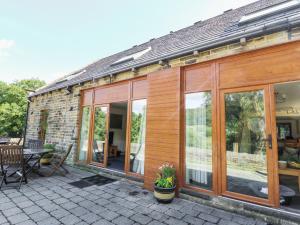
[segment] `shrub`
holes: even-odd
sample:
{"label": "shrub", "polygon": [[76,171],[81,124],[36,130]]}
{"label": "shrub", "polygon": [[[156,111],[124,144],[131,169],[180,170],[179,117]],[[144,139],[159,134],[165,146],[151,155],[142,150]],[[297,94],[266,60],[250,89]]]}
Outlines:
{"label": "shrub", "polygon": [[176,180],[176,170],[172,164],[166,163],[167,164],[163,164],[159,169],[159,172],[155,181],[155,185],[158,187],[165,188],[171,188],[175,186]]}

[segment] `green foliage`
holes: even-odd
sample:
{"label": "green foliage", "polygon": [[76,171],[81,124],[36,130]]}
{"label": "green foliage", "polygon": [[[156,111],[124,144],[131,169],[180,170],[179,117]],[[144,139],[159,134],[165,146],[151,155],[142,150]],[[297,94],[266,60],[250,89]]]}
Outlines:
{"label": "green foliage", "polygon": [[263,144],[261,141],[263,133],[262,129],[264,125],[264,99],[263,92],[258,91],[256,92],[251,92],[228,94],[225,96],[226,118],[226,138],[227,150],[233,149],[233,143],[239,143],[239,151],[253,153],[259,149],[258,145]]}
{"label": "green foliage", "polygon": [[[55,148],[55,144],[44,144],[44,146],[42,146],[46,149],[52,149],[54,152]],[[42,158],[44,159],[48,159],[52,158],[53,154],[54,153],[49,153],[45,154]]]}
{"label": "green foliage", "polygon": [[51,144],[47,143],[49,144],[44,144],[43,148],[44,147],[46,149],[50,149],[55,150],[55,144]]}
{"label": "green foliage", "polygon": [[131,142],[134,143],[138,143],[138,141],[142,126],[140,125],[142,125],[142,121],[143,115],[142,113],[138,113],[132,112],[132,116],[131,129]]}
{"label": "green foliage", "polygon": [[157,175],[157,177],[155,181],[155,185],[162,188],[171,188],[175,186],[176,176],[176,170],[173,165],[167,163],[163,165],[159,168],[160,172]]}
{"label": "green foliage", "polygon": [[203,92],[198,97],[198,101],[196,105],[193,105],[192,99],[196,97],[187,96],[186,105],[187,103],[186,110],[186,146],[199,148],[204,149],[210,149],[212,145],[212,109],[211,104],[212,106],[211,94],[208,92]]}
{"label": "green foliage", "polygon": [[0,125],[1,123],[0,130],[0,136],[19,137],[22,135],[25,122],[26,113],[27,105],[27,100],[28,92],[24,89],[34,90],[46,84],[44,82],[37,79],[31,79],[29,80],[25,80],[17,81],[11,84],[8,84],[0,81]]}
{"label": "green foliage", "polygon": [[155,184],[156,184],[157,187],[166,188],[170,188],[174,187],[174,186],[173,178],[172,177],[164,178],[158,176],[158,177]]}
{"label": "green foliage", "polygon": [[96,108],[95,115],[94,135],[94,140],[100,141],[104,141],[105,140],[106,128],[106,111],[102,110],[99,106],[99,108]]}

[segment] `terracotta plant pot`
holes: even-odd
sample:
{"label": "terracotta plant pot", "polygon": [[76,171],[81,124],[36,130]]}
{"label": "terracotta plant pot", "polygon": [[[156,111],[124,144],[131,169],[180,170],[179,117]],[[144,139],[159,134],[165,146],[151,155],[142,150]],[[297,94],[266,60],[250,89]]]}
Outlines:
{"label": "terracotta plant pot", "polygon": [[176,186],[175,186],[171,188],[165,188],[157,187],[155,184],[154,186],[154,196],[158,202],[163,203],[171,203],[173,200],[175,196],[175,192]]}

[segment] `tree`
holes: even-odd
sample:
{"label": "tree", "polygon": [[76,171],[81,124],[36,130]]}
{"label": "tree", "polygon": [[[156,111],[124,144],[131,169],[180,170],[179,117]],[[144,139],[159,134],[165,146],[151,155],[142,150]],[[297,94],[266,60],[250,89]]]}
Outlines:
{"label": "tree", "polygon": [[0,81],[0,136],[19,137],[22,135],[25,124],[25,121],[27,105],[28,90],[35,90],[40,87],[45,85],[45,82],[38,79],[29,79],[25,80],[16,81],[10,84]]}

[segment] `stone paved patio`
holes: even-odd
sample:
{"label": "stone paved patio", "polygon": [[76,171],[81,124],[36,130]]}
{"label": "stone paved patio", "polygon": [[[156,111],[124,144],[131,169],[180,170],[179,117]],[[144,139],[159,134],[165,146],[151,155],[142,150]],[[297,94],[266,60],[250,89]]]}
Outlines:
{"label": "stone paved patio", "polygon": [[[43,225],[70,224],[75,224],[82,225],[86,224],[101,225],[133,225],[143,224],[154,225],[185,225],[189,224],[206,225],[258,225],[266,223],[250,218],[244,217],[181,199],[175,199],[173,203],[166,205],[158,204],[153,198],[152,193],[147,191],[136,185],[125,180],[121,180],[102,186],[92,186],[81,189],[71,186],[69,183],[95,174],[71,168],[71,173],[65,177],[55,176],[48,178],[43,177],[29,179],[29,184],[23,186],[21,190],[4,188],[0,192],[0,224],[17,224],[24,225],[39,224]],[[135,191],[137,195],[133,196],[128,193]]]}

